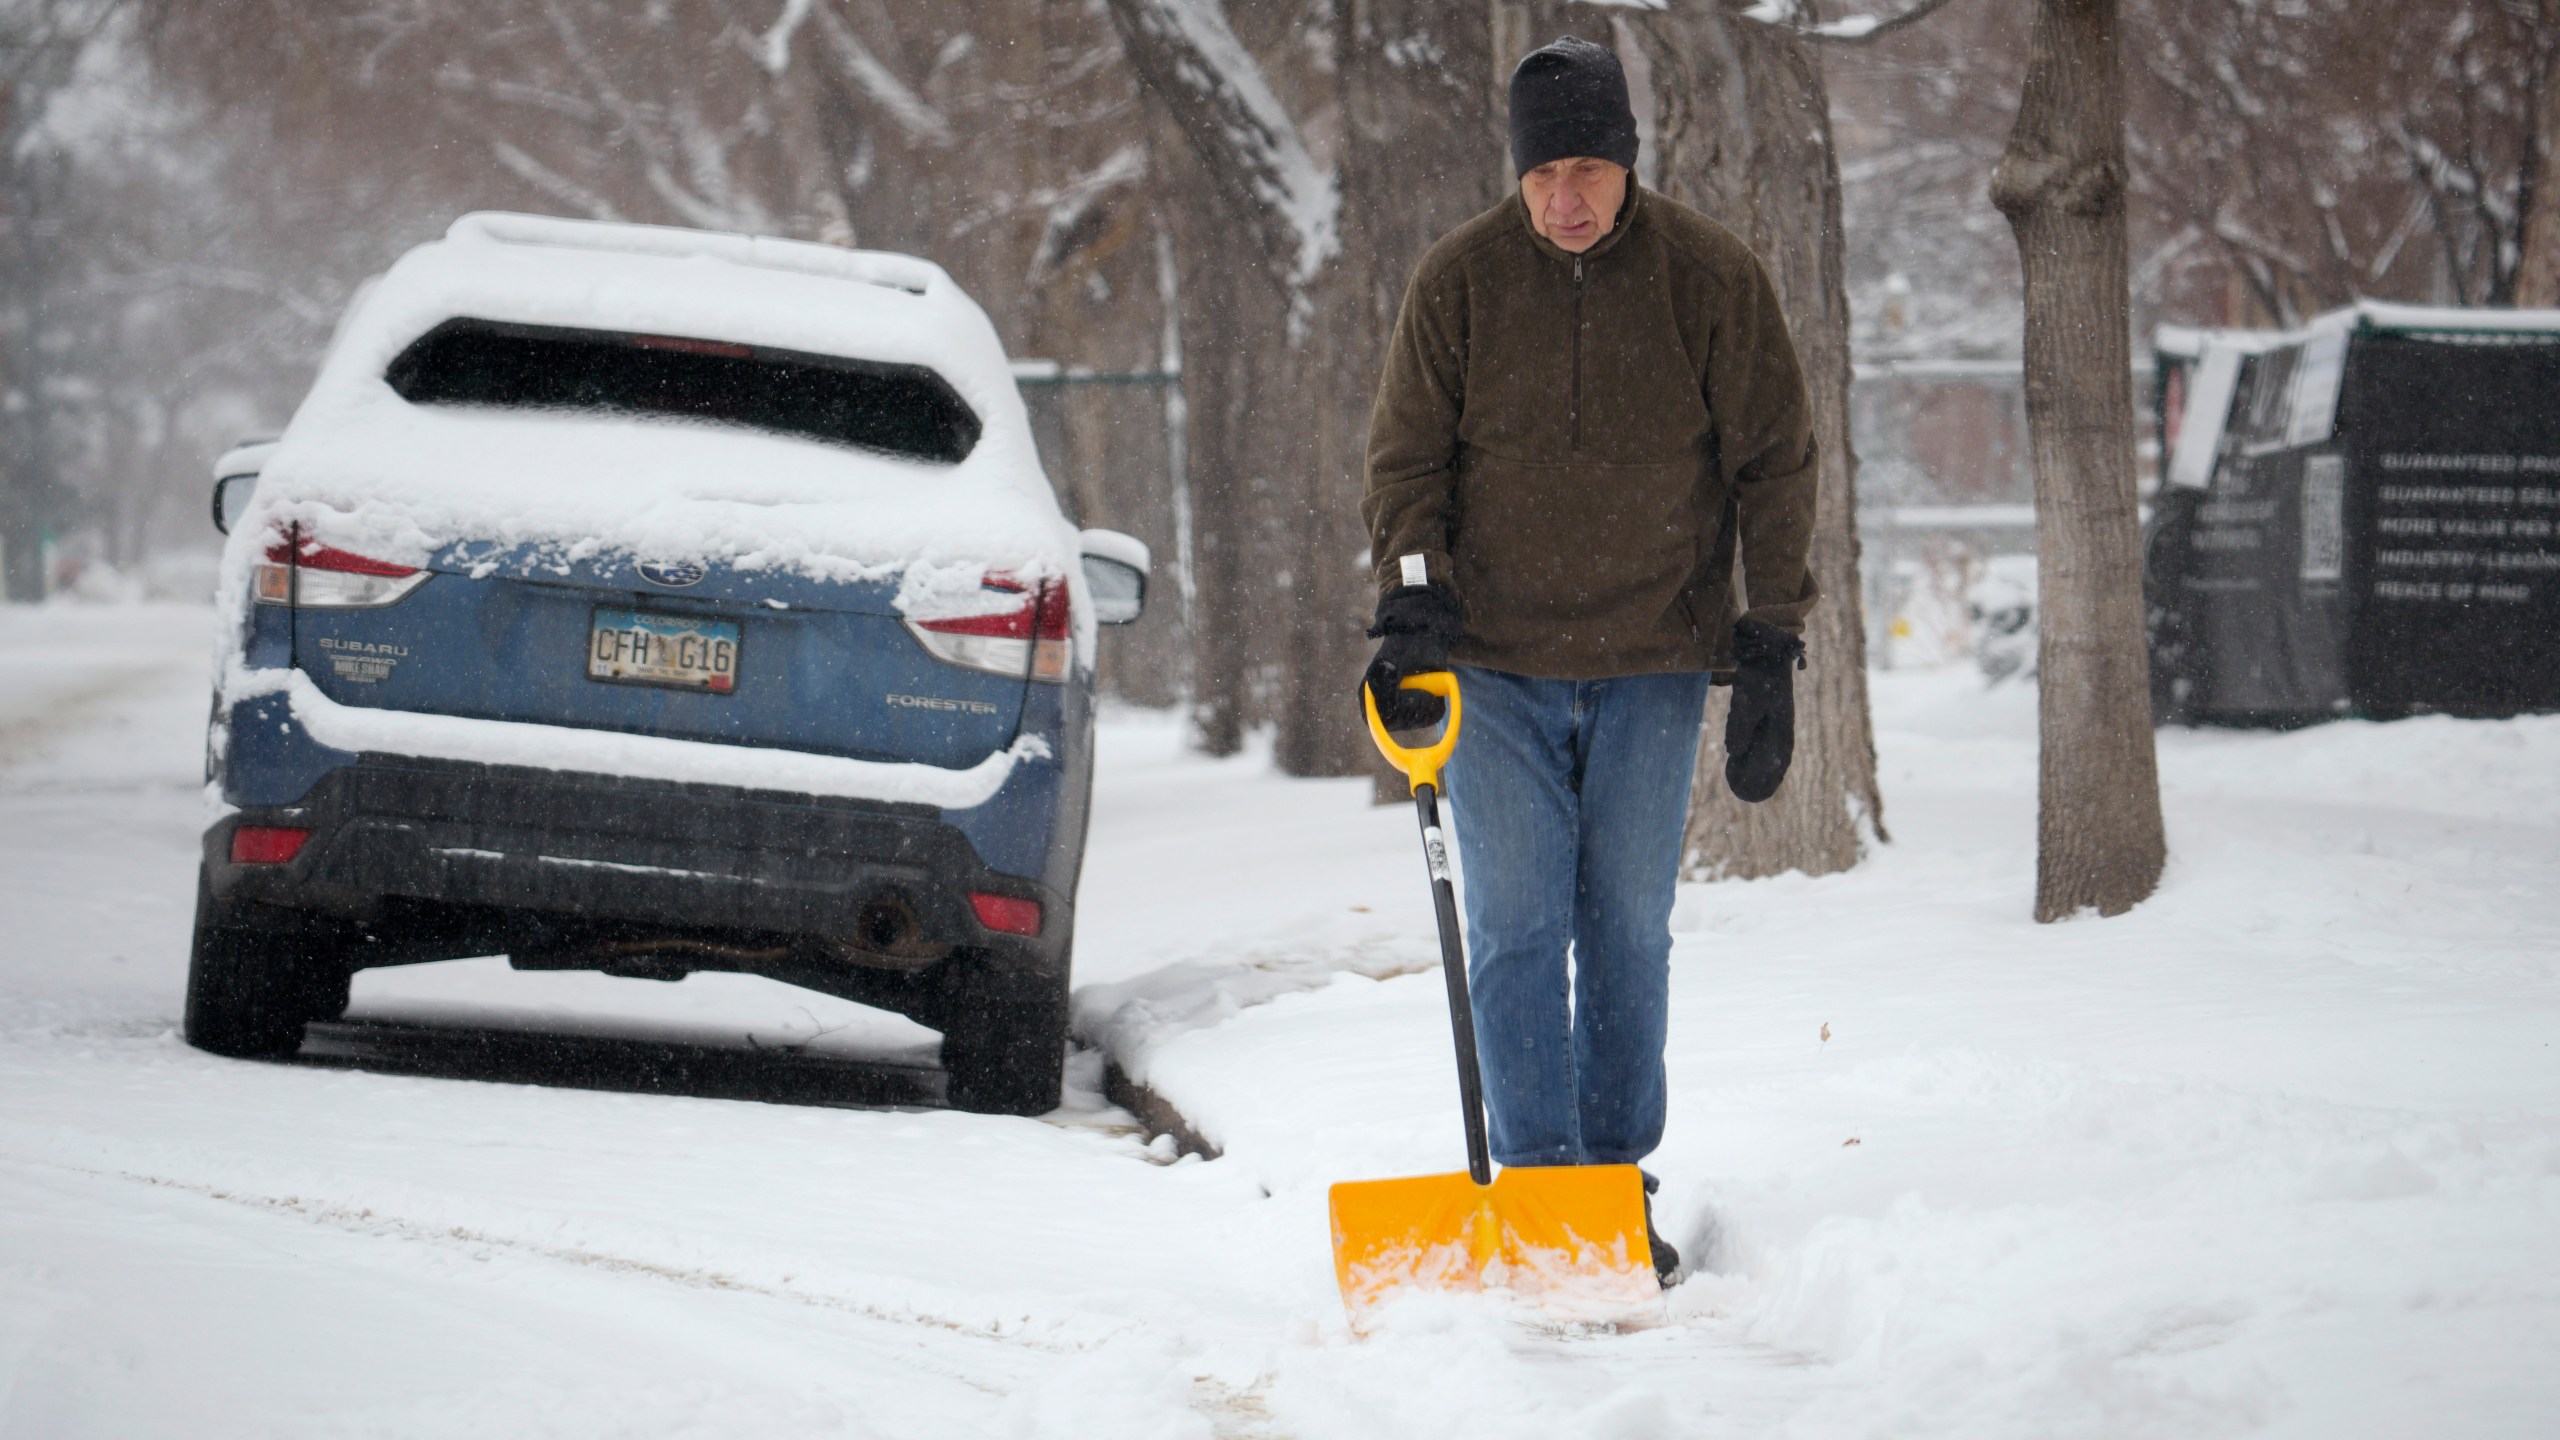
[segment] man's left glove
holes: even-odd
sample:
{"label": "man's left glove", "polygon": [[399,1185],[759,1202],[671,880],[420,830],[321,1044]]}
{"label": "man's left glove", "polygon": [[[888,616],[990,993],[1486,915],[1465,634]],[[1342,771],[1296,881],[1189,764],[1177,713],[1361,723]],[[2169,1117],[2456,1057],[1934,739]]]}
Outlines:
{"label": "man's left glove", "polygon": [[1726,777],[1733,795],[1753,804],[1769,799],[1781,785],[1791,761],[1794,735],[1792,672],[1805,666],[1803,640],[1765,622],[1742,618],[1735,625],[1734,652],[1737,665],[1725,733]]}
{"label": "man's left glove", "polygon": [[1439,696],[1397,688],[1407,676],[1448,669],[1450,650],[1463,631],[1455,596],[1439,584],[1403,585],[1384,596],[1377,605],[1374,625],[1365,633],[1382,642],[1363,679],[1375,699],[1381,721],[1389,731],[1421,730],[1440,724],[1447,706]]}

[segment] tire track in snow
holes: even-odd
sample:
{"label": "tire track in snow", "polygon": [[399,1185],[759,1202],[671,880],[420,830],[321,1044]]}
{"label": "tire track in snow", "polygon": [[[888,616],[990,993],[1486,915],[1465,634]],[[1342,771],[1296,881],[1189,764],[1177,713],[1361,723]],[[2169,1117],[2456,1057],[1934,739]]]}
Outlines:
{"label": "tire track in snow", "polygon": [[111,1173],[0,1166],[0,1358],[31,1325],[39,1334],[31,1369],[0,1369],[0,1434],[177,1437],[216,1433],[315,1439],[359,1435],[432,1440],[777,1435],[1004,1437],[1004,1420],[1060,1361],[928,1331],[887,1332],[865,1317],[772,1304],[761,1296],[627,1282],[617,1274],[484,1247],[378,1244],[367,1234],[306,1224]]}
{"label": "tire track in snow", "polygon": [[[17,1164],[182,1193],[281,1218],[291,1218],[353,1234],[464,1248],[481,1248],[701,1289],[756,1296],[839,1313],[887,1326],[931,1329],[970,1339],[1061,1357],[1088,1353],[1143,1329],[1143,1322],[1131,1321],[1078,1340],[1057,1341],[1024,1332],[1029,1320],[1009,1327],[1002,1319],[979,1322],[915,1311],[901,1311],[847,1297],[761,1282],[709,1268],[676,1265],[579,1246],[546,1244],[475,1227],[422,1222],[347,1203],[259,1193],[173,1177],[61,1164],[22,1155],[10,1157]],[[926,1366],[945,1377],[995,1396],[1012,1393],[954,1367]],[[1092,1317],[1078,1316],[1059,1325],[1092,1326]]]}
{"label": "tire track in snow", "polygon": [[[199,1198],[251,1213],[315,1225],[353,1236],[419,1243],[464,1252],[491,1252],[700,1290],[785,1302],[883,1327],[900,1338],[873,1342],[883,1360],[1016,1406],[1043,1398],[1042,1375],[997,1384],[988,1374],[1006,1368],[966,1359],[938,1359],[915,1348],[928,1343],[918,1330],[1001,1348],[1048,1364],[1071,1363],[1128,1340],[1149,1351],[1180,1340],[1139,1319],[1099,1326],[1094,1316],[1076,1316],[1071,1323],[1089,1333],[1069,1340],[1032,1333],[1041,1322],[980,1322],[926,1313],[896,1311],[848,1297],[758,1281],[708,1267],[676,1265],[584,1246],[547,1244],[466,1225],[423,1222],[355,1204],[249,1190],[170,1176],[49,1162],[20,1153],[0,1158],[0,1166],[13,1165]],[[1292,1433],[1276,1426],[1260,1392],[1272,1377],[1264,1374],[1243,1389],[1202,1374],[1190,1380],[1189,1409],[1209,1424],[1212,1440],[1296,1440]],[[1034,1420],[1030,1435],[1049,1436],[1045,1421]]]}

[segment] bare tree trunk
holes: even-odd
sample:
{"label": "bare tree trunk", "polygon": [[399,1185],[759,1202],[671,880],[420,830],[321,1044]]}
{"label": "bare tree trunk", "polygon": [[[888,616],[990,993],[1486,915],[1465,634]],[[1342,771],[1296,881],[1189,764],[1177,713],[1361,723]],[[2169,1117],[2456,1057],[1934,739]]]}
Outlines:
{"label": "bare tree trunk", "polygon": [[1195,743],[1208,755],[1227,756],[1242,750],[1247,718],[1249,578],[1245,561],[1253,531],[1249,488],[1254,457],[1252,415],[1259,377],[1247,338],[1258,313],[1265,324],[1277,322],[1278,305],[1248,264],[1240,264],[1236,238],[1224,213],[1203,203],[1207,183],[1199,162],[1177,138],[1160,135],[1156,149],[1168,199],[1177,264],[1187,442],[1185,448],[1193,594],[1191,621],[1192,716]]}
{"label": "bare tree trunk", "polygon": [[68,509],[51,423],[52,411],[39,392],[44,379],[43,344],[57,254],[47,242],[50,217],[63,193],[68,161],[54,148],[26,143],[22,116],[12,115],[5,152],[0,158],[0,273],[0,382],[18,402],[0,413],[0,579],[9,602],[28,603],[45,600],[52,580],[46,572],[46,542]]}
{"label": "bare tree trunk", "polygon": [[[1193,387],[1195,516],[1206,523],[1211,486],[1257,483],[1234,516],[1245,529],[1274,543],[1248,551],[1287,577],[1235,570],[1233,577],[1272,598],[1243,617],[1276,640],[1275,761],[1287,774],[1344,775],[1370,772],[1373,763],[1356,701],[1372,595],[1358,504],[1365,464],[1367,420],[1384,341],[1411,266],[1431,241],[1489,201],[1481,137],[1485,30],[1481,0],[1332,0],[1329,56],[1305,54],[1302,12],[1238,6],[1224,12],[1175,0],[1107,0],[1131,60],[1188,145],[1199,181],[1177,192],[1177,208],[1220,213],[1232,232],[1220,255],[1194,257],[1229,270],[1214,282],[1236,292],[1230,318],[1261,309],[1242,292],[1261,281],[1281,308],[1270,323],[1200,333],[1184,311],[1198,375],[1222,335],[1236,343],[1235,369]],[[1220,440],[1213,387],[1226,384],[1228,433]],[[1299,136],[1340,136],[1334,157]],[[1202,594],[1216,586],[1203,551]]]}
{"label": "bare tree trunk", "polygon": [[107,12],[98,5],[52,1],[17,7],[0,24],[0,203],[0,388],[11,402],[0,410],[0,581],[9,602],[41,602],[51,586],[45,563],[46,540],[69,508],[46,397],[45,332],[50,326],[56,283],[57,212],[68,189],[70,158],[63,148],[35,134],[50,100],[69,82],[74,65]]}
{"label": "bare tree trunk", "polygon": [[2166,858],[2148,697],[2132,428],[2123,117],[2116,0],[2036,0],[2020,112],[1990,192],[2015,233],[2025,277],[2025,388],[2036,485],[2041,746],[2036,919],[2046,923],[2090,909],[2120,915],[2153,892]]}
{"label": "bare tree trunk", "polygon": [[2525,209],[2521,227],[2521,253],[2515,290],[2515,305],[2536,308],[2560,305],[2560,2],[2536,0],[2536,51],[2530,109],[2536,121],[2527,171]]}
{"label": "bare tree trunk", "polygon": [[1322,469],[1321,415],[1332,392],[1316,337],[1337,278],[1337,177],[1312,157],[1269,72],[1238,29],[1296,40],[1300,17],[1268,3],[1229,9],[1181,0],[1106,0],[1125,52],[1167,124],[1158,143],[1180,243],[1197,610],[1195,674],[1199,742],[1212,754],[1232,753],[1250,719],[1255,653],[1275,649],[1282,681],[1273,702],[1279,764],[1292,774],[1354,774],[1359,764],[1338,699],[1346,650],[1338,634],[1350,594]]}
{"label": "bare tree trunk", "polygon": [[1344,275],[1319,288],[1317,332],[1290,357],[1314,425],[1298,472],[1302,510],[1291,527],[1289,618],[1275,736],[1275,763],[1284,773],[1302,776],[1346,776],[1369,773],[1372,751],[1358,707],[1357,686],[1366,658],[1364,633],[1372,603],[1359,510],[1365,431],[1366,405],[1361,379],[1374,365],[1359,358],[1368,341],[1344,297]]}
{"label": "bare tree trunk", "polygon": [[1688,0],[1665,12],[1629,13],[1616,24],[1627,48],[1641,56],[1654,103],[1656,187],[1735,229],[1767,265],[1787,313],[1810,393],[1820,460],[1817,520],[1809,561],[1823,597],[1808,621],[1808,669],[1797,678],[1798,740],[1791,772],[1775,796],[1756,806],[1735,800],[1723,780],[1722,721],[1728,697],[1718,693],[1704,728],[1684,847],[1686,872],[1699,878],[1836,873],[1857,863],[1865,836],[1886,841],[1867,694],[1866,639],[1855,517],[1856,460],[1847,427],[1851,366],[1839,176],[1821,67],[1812,47],[1799,32],[1746,17],[1740,0]]}
{"label": "bare tree trunk", "polygon": [[1325,409],[1323,475],[1333,486],[1331,559],[1353,583],[1338,630],[1343,652],[1331,679],[1339,687],[1329,713],[1339,718],[1348,746],[1348,767],[1330,773],[1373,773],[1382,800],[1404,801],[1405,782],[1376,758],[1359,717],[1357,682],[1371,649],[1363,633],[1375,607],[1365,533],[1356,508],[1364,486],[1368,423],[1389,337],[1414,267],[1432,243],[1502,197],[1500,153],[1488,144],[1493,93],[1484,82],[1493,65],[1483,0],[1332,0],[1342,102],[1343,254],[1337,304],[1322,316],[1329,354],[1325,371],[1336,389]]}

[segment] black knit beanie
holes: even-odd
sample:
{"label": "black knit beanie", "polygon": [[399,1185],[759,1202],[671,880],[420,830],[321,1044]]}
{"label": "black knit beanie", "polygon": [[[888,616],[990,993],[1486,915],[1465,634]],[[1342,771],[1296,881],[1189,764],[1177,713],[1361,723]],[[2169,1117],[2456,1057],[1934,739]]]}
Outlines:
{"label": "black knit beanie", "polygon": [[1511,78],[1509,89],[1511,151],[1517,176],[1556,159],[1587,156],[1608,160],[1632,169],[1637,156],[1638,138],[1623,69],[1612,50],[1575,37],[1563,37],[1523,58]]}

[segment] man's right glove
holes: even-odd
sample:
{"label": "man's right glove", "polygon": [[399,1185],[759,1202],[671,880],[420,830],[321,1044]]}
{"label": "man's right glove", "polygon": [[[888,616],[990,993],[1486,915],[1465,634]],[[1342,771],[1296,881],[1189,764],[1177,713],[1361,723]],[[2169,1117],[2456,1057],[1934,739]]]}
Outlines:
{"label": "man's right glove", "polygon": [[1805,666],[1803,640],[1763,621],[1737,620],[1734,635],[1735,673],[1725,734],[1726,776],[1731,793],[1745,802],[1756,803],[1769,799],[1781,785],[1792,758],[1794,731],[1792,672]]}
{"label": "man's right glove", "polygon": [[1447,707],[1440,696],[1397,688],[1407,676],[1448,669],[1450,651],[1463,629],[1455,596],[1441,584],[1403,585],[1384,596],[1377,605],[1374,625],[1365,633],[1382,642],[1364,677],[1376,703],[1381,722],[1390,731],[1421,730],[1440,724]]}

